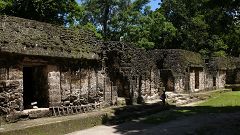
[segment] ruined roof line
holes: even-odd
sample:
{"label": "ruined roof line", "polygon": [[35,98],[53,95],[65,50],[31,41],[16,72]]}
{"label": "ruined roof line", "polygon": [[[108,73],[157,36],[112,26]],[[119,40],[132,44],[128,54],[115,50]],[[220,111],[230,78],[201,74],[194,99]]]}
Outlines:
{"label": "ruined roof line", "polygon": [[82,58],[89,59],[100,59],[101,49],[99,45],[103,42],[97,40],[93,33],[82,29],[76,31],[59,26],[43,22],[40,22],[32,20],[15,17],[9,16],[0,16],[0,50],[1,52],[21,54],[27,55],[40,56],[61,57],[78,59]]}

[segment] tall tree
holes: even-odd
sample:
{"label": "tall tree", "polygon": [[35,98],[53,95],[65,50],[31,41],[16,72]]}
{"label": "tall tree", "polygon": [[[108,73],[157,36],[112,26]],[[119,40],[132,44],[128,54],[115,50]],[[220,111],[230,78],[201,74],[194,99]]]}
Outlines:
{"label": "tall tree", "polygon": [[75,0],[0,0],[0,8],[1,14],[4,14],[16,16],[24,18],[32,19],[40,21],[48,22],[52,23],[61,24],[73,23],[76,18],[80,18],[82,14],[81,15],[82,10],[81,8]]}
{"label": "tall tree", "polygon": [[171,45],[172,37],[173,39],[176,35],[176,30],[172,23],[167,21],[165,17],[160,12],[156,11],[152,12],[147,15],[141,15],[136,19],[134,20],[136,21],[134,25],[129,25],[126,30],[125,37],[124,35],[124,40],[137,43],[140,47],[143,47],[147,49],[160,48],[173,48],[172,43]]}
{"label": "tall tree", "polygon": [[105,39],[111,39],[110,37],[112,29],[111,25],[112,21],[112,18],[117,15],[125,8],[130,4],[131,0],[82,0],[81,2],[83,6],[84,6],[86,10],[85,23],[88,22],[90,22],[97,26],[98,28],[102,33]]}
{"label": "tall tree", "polygon": [[180,48],[197,51],[199,51],[206,55],[222,56],[228,54],[239,56],[239,52],[231,52],[239,49],[232,49],[235,48],[239,48],[239,41],[240,40],[236,39],[238,34],[237,29],[240,27],[236,27],[237,22],[239,22],[239,1],[231,0],[227,1],[207,0],[191,0],[193,1],[185,0],[163,0],[162,6],[159,10],[164,14],[167,19],[173,23],[177,30],[177,37],[173,40],[173,44],[178,44]]}
{"label": "tall tree", "polygon": [[100,2],[100,0],[83,0],[82,2],[86,10],[86,22],[90,21],[101,31],[104,36],[106,40],[120,40],[129,42],[133,42],[142,47],[149,49],[154,48],[158,48],[162,47],[167,48],[166,46],[171,46],[170,42],[176,31],[172,24],[166,20],[164,16],[159,12],[152,12],[150,6],[148,6],[149,0],[105,0],[104,2]]}

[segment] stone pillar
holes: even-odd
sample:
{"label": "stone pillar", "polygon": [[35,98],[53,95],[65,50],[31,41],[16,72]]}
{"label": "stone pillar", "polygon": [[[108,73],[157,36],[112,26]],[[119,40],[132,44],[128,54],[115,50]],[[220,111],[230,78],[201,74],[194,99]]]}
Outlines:
{"label": "stone pillar", "polygon": [[193,70],[191,70],[190,75],[190,80],[189,84],[190,82],[190,87],[189,88],[190,92],[194,92],[195,90],[195,71]]}
{"label": "stone pillar", "polygon": [[61,104],[61,97],[60,80],[60,72],[57,66],[52,65],[48,65],[47,67],[48,79],[49,97],[49,107],[56,106],[62,105]]}
{"label": "stone pillar", "polygon": [[133,106],[135,104],[137,104],[138,94],[137,86],[136,81],[137,76],[134,76],[134,79],[131,78],[130,82],[131,96]]}
{"label": "stone pillar", "polygon": [[204,70],[203,70],[199,72],[199,90],[204,90],[205,88],[204,84],[205,80],[204,75]]}

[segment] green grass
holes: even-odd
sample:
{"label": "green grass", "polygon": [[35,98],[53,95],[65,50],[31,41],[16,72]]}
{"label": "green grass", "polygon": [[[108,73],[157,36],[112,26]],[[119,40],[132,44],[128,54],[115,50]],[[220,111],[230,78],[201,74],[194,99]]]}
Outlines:
{"label": "green grass", "polygon": [[166,122],[180,118],[181,118],[197,114],[206,113],[222,113],[235,112],[240,110],[240,92],[226,92],[224,93],[215,93],[211,95],[209,99],[203,102],[193,106],[187,107],[173,107],[172,109],[162,112],[148,116],[143,120],[143,122],[153,124],[157,124],[161,123]]}
{"label": "green grass", "polygon": [[197,105],[198,106],[204,106],[219,107],[235,106],[240,106],[240,91],[235,92],[237,91],[233,92],[229,92],[220,94],[218,94],[212,98],[211,98],[204,102]]}

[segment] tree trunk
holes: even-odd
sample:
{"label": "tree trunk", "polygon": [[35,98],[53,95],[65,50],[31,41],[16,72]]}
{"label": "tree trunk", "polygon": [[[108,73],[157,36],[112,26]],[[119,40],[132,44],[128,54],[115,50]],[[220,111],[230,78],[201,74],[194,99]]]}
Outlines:
{"label": "tree trunk", "polygon": [[108,24],[106,23],[108,23],[110,8],[110,4],[109,0],[105,0],[104,10],[103,19],[103,34],[105,41],[107,39],[108,31]]}

